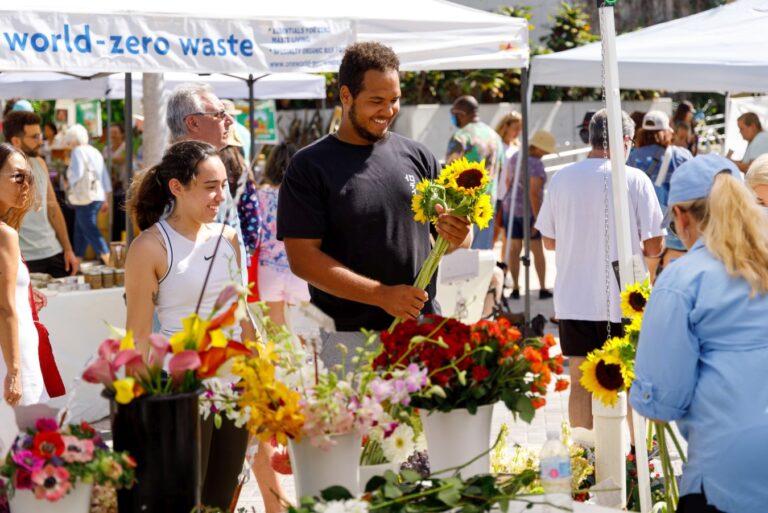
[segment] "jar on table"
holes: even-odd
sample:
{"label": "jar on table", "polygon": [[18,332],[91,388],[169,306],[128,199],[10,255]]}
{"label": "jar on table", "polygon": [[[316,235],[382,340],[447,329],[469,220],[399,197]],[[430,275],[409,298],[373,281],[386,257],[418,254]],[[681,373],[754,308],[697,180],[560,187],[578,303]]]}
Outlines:
{"label": "jar on table", "polygon": [[102,289],[102,276],[100,270],[89,270],[84,273],[85,278],[85,282],[89,284],[92,290]]}
{"label": "jar on table", "polygon": [[101,274],[102,284],[103,288],[111,288],[115,286],[115,278],[114,269],[109,267],[101,269]]}
{"label": "jar on table", "polygon": [[123,269],[115,269],[114,278],[115,276],[115,286],[119,287],[123,287],[125,282],[125,270]]}

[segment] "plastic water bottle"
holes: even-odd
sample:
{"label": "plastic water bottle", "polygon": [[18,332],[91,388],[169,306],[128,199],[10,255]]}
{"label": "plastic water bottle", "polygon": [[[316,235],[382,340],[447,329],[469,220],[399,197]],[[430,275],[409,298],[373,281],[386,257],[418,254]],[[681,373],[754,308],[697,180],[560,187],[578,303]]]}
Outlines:
{"label": "plastic water bottle", "polygon": [[560,441],[560,435],[558,431],[547,431],[547,440],[540,451],[540,463],[541,481],[545,494],[545,506],[542,511],[551,512],[562,512],[557,507],[570,509],[572,505],[571,488],[571,466],[569,449]]}

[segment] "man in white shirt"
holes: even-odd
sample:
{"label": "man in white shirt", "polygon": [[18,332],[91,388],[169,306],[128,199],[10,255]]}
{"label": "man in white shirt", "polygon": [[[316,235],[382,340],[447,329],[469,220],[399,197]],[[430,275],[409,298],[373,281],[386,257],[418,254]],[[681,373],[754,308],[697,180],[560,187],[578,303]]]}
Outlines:
{"label": "man in white shirt", "polygon": [[763,130],[759,117],[754,112],[747,112],[738,117],[737,122],[741,136],[749,143],[743,157],[740,161],[732,159],[733,150],[730,150],[726,156],[735,163],[742,173],[746,173],[752,161],[761,155],[768,153],[768,132]]}
{"label": "man in white shirt", "polygon": [[[607,340],[609,320],[611,337],[623,335],[620,305],[620,290],[613,264],[617,259],[610,164],[607,148],[607,112],[603,109],[594,115],[589,126],[591,151],[586,159],[560,170],[552,179],[535,225],[542,235],[545,248],[556,251],[557,272],[554,291],[555,315],[559,319],[560,341],[564,356],[568,356],[572,388],[569,401],[569,419],[572,427],[592,428],[591,396],[580,384],[581,372],[579,368],[589,352],[600,347]],[[650,178],[638,169],[626,167],[629,202],[632,253],[658,259],[662,249],[663,230],[661,226],[663,215]],[[634,124],[628,115],[622,111],[622,127],[625,160],[631,148],[634,132]],[[606,243],[610,262],[606,262]]]}

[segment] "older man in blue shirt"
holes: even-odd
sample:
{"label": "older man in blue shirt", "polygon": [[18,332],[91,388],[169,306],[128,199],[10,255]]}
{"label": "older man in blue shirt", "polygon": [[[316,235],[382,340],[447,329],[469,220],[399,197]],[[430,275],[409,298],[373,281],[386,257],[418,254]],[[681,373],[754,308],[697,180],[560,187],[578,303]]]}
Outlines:
{"label": "older man in blue shirt", "polygon": [[764,227],[764,215],[741,182],[741,175],[735,165],[718,155],[704,155],[681,165],[672,178],[666,222],[689,249],[687,254],[671,264],[656,282],[645,312],[635,365],[636,377],[629,396],[633,408],[644,416],[665,421],[675,421],[688,442],[688,461],[683,471],[678,512],[705,512],[754,513],[768,511],[768,388],[765,383],[768,366],[768,338],[765,333],[768,310],[768,236]]}

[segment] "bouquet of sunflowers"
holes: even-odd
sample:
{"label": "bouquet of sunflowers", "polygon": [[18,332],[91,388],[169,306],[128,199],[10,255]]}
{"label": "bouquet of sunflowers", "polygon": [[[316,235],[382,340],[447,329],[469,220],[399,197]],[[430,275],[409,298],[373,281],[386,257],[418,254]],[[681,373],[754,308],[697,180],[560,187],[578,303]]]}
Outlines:
{"label": "bouquet of sunflowers", "polygon": [[623,315],[630,319],[631,323],[625,327],[625,335],[621,337],[611,337],[601,348],[588,353],[586,361],[579,367],[583,374],[580,382],[585,389],[590,392],[605,405],[612,406],[616,404],[619,393],[628,390],[634,378],[634,364],[644,308],[650,294],[651,288],[648,278],[643,282],[628,286],[621,294],[621,306]]}
{"label": "bouquet of sunflowers", "polygon": [[[423,223],[436,223],[439,216],[435,207],[439,205],[446,211],[458,216],[466,216],[482,230],[487,227],[493,215],[493,209],[488,191],[489,175],[485,167],[485,161],[471,162],[464,158],[460,158],[445,166],[435,180],[422,180],[416,187],[412,200],[412,207],[415,221]],[[415,280],[414,286],[423,290],[428,286],[449,246],[449,242],[439,235],[432,249]],[[396,318],[388,331],[391,332],[402,319]]]}

